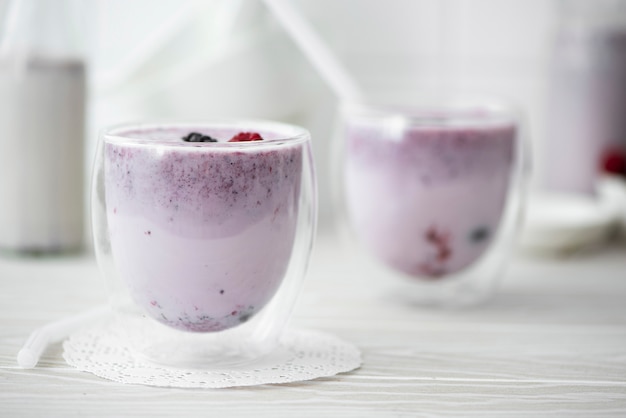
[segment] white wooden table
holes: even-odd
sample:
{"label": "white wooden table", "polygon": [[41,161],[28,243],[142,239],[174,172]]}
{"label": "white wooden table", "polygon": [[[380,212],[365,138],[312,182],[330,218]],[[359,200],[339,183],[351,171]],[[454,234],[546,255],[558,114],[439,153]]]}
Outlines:
{"label": "white wooden table", "polygon": [[293,325],[327,331],[356,344],[363,352],[364,364],[357,372],[295,384],[214,390],[170,389],[122,385],[74,370],[63,362],[61,345],[50,347],[35,370],[18,369],[15,355],[32,329],[106,301],[106,291],[91,257],[25,260],[0,257],[0,416],[212,416],[299,417],[308,416],[375,417],[398,416],[626,416],[626,247],[621,245],[566,260],[516,258],[496,296],[490,304],[470,310],[450,311],[415,309],[389,297],[390,282],[372,276],[357,263],[341,254],[333,238],[323,233],[318,241],[309,275],[295,314]]}

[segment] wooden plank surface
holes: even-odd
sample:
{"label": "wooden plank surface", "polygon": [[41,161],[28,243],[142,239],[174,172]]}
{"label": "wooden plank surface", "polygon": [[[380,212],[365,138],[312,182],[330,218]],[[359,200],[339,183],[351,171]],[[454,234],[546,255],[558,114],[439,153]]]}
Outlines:
{"label": "wooden plank surface", "polygon": [[357,345],[363,352],[364,366],[346,375],[293,384],[219,390],[184,390],[122,385],[79,372],[63,363],[60,344],[47,351],[37,369],[21,370],[15,363],[16,353],[33,328],[106,301],[106,291],[91,257],[32,260],[0,258],[0,416],[241,416],[269,417],[304,416],[378,417],[386,416],[546,416],[626,416],[626,247],[618,246],[564,260],[516,258],[492,303],[472,309],[445,311],[412,307],[394,297],[395,281],[376,275],[349,255],[344,254],[333,237],[323,234],[318,241],[310,270],[291,325],[330,332]]}

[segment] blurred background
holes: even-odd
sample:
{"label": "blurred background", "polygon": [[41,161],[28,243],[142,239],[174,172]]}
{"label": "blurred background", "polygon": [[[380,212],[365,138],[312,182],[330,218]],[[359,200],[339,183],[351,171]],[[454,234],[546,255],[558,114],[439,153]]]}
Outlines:
{"label": "blurred background", "polygon": [[[597,212],[599,171],[626,172],[623,161],[626,138],[626,1],[588,0],[293,0],[289,3],[302,14],[369,97],[405,100],[436,88],[467,94],[502,96],[516,102],[525,113],[533,157],[532,192],[554,191],[592,199],[592,210]],[[53,3],[74,30],[68,37],[73,53],[80,55],[86,64],[85,135],[83,145],[84,203],[99,128],[120,122],[150,120],[201,120],[228,117],[273,119],[302,125],[312,132],[320,189],[320,227],[329,228],[333,221],[330,156],[338,97],[260,0],[130,0],[54,1],[40,0],[32,4]],[[3,40],[10,31],[10,1],[0,1]],[[7,149],[19,140],[4,134],[0,125],[0,147]],[[0,228],[16,219],[0,215]],[[0,113],[6,113],[11,104],[2,100]],[[619,200],[621,191],[613,187],[609,194]],[[18,48],[3,41],[3,51]],[[6,184],[1,200],[9,200]],[[607,226],[607,216],[598,221]]]}

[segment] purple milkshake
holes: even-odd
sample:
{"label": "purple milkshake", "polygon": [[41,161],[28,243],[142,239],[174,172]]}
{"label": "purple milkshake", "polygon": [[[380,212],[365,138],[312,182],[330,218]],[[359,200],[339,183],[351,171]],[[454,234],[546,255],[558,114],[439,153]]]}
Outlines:
{"label": "purple milkshake", "polygon": [[[220,125],[118,128],[105,135],[103,143],[104,189],[110,248],[115,270],[134,302],[150,317],[173,328],[198,332],[211,332],[229,329],[247,321],[267,305],[280,287],[289,265],[297,231],[303,161],[308,143],[299,136],[301,132],[284,131],[288,125],[269,125],[257,131],[263,139],[251,142],[227,142],[245,129],[232,125]],[[182,139],[193,131],[216,142],[186,142]]]}
{"label": "purple milkshake", "polygon": [[448,111],[379,109],[349,110],[344,116],[345,147],[343,164],[344,200],[347,217],[353,233],[368,253],[387,267],[406,276],[431,280],[460,275],[474,266],[491,248],[498,234],[511,188],[512,175],[517,165],[517,133],[513,119],[492,114],[489,110],[480,108]]}

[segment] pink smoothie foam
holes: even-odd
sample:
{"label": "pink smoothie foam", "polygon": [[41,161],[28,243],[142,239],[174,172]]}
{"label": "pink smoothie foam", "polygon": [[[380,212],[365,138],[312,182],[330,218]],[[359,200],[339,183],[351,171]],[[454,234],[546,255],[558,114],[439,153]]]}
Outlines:
{"label": "pink smoothie foam", "polygon": [[409,276],[429,279],[445,277],[468,268],[485,253],[497,231],[506,201],[514,159],[516,134],[513,125],[432,126],[427,124],[398,126],[378,124],[374,121],[354,120],[347,125],[347,144],[345,166],[345,180],[347,213],[357,238],[373,256],[388,266]]}
{"label": "pink smoothie foam", "polygon": [[[124,131],[121,136],[140,139],[132,142],[112,139],[105,141],[105,193],[111,248],[116,268],[135,302],[153,318],[174,328],[199,332],[219,331],[243,323],[264,307],[277,291],[287,270],[295,237],[302,165],[303,144],[271,141],[276,135],[270,132],[260,132],[266,141],[241,144],[223,143],[239,131],[232,130],[164,129],[153,129],[141,131]],[[193,130],[219,139],[219,143],[186,143],[181,138]]]}

